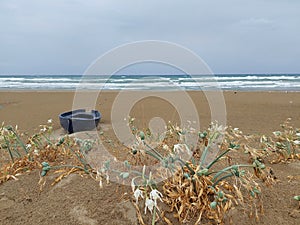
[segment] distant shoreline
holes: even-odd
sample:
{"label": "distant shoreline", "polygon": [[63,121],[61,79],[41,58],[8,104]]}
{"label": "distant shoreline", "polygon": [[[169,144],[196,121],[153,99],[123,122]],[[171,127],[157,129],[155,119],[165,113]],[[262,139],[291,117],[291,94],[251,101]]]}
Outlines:
{"label": "distant shoreline", "polygon": [[215,90],[133,90],[135,89],[129,90],[121,90],[123,89],[117,90],[108,90],[104,89],[102,90],[98,90],[90,89],[92,90],[84,89],[50,89],[52,90],[44,89],[0,89],[0,93],[10,92],[14,93],[33,92],[44,92],[48,93],[63,92],[61,93],[67,92],[74,93],[78,91],[79,92],[114,92],[112,93],[119,92],[127,91],[130,92],[184,92],[222,92],[227,93],[225,92],[242,93],[244,92],[249,93],[255,93],[259,92],[266,93],[299,93],[300,91],[300,90],[221,90],[223,89]]}
{"label": "distant shoreline", "polygon": [[171,90],[169,91],[180,90],[188,91],[197,90],[204,90],[204,91],[221,89],[226,91],[230,90],[237,91],[300,91],[300,74],[231,74],[215,75],[195,75],[191,76],[187,75],[132,75],[122,75],[104,76],[96,75],[92,76],[72,75],[44,75],[40,76],[36,75],[10,76],[0,76],[0,90],[9,91],[9,90],[34,91],[39,90],[43,91],[62,90],[67,90],[74,91],[78,89],[99,90],[110,90],[114,91],[127,90],[149,90],[160,91]]}

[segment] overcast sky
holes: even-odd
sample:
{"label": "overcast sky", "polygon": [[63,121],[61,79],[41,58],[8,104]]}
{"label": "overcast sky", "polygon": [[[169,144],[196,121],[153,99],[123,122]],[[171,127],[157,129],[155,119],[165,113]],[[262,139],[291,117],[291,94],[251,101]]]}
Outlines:
{"label": "overcast sky", "polygon": [[[128,42],[153,39],[173,42],[185,46],[199,55],[210,67],[214,73],[295,73],[300,72],[300,0],[180,0],[88,0],[0,0],[0,74],[82,74],[85,70],[95,59],[111,49]],[[149,66],[141,66],[137,69],[144,73],[153,72]]]}

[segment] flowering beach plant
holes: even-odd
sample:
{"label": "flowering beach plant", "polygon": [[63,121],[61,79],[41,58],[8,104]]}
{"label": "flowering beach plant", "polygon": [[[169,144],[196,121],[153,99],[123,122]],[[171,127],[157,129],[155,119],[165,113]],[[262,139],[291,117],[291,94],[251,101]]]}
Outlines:
{"label": "flowering beach plant", "polygon": [[[195,224],[199,224],[206,220],[221,223],[231,208],[238,205],[245,208],[254,209],[250,213],[258,217],[259,211],[262,210],[261,194],[260,187],[256,179],[265,178],[269,176],[265,170],[266,166],[258,160],[253,158],[251,162],[242,164],[234,163],[230,154],[239,152],[240,145],[233,142],[235,138],[233,134],[229,135],[226,128],[215,123],[211,125],[207,131],[197,133],[199,139],[196,146],[192,146],[185,142],[185,136],[191,132],[195,133],[195,129],[184,129],[169,124],[166,133],[162,134],[163,138],[152,135],[148,129],[144,130],[140,130],[131,124],[131,129],[136,137],[136,143],[133,144],[130,150],[133,159],[132,163],[143,165],[142,172],[132,170],[128,162],[126,162],[128,169],[125,173],[106,166],[102,171],[113,173],[119,173],[124,179],[132,179],[131,183],[134,203],[138,208],[138,201],[144,201],[144,212],[150,212],[152,215],[152,224],[154,224],[157,218],[162,218],[166,221],[168,220],[159,208],[157,200],[162,200],[162,206],[169,207],[181,224],[195,219]],[[144,163],[154,162],[159,166],[155,173],[150,172],[146,174],[146,167]],[[141,224],[144,224],[141,214],[139,217]],[[156,215],[158,212],[160,216]]]}
{"label": "flowering beach plant", "polygon": [[[40,169],[40,184],[42,189],[48,174],[56,171],[58,175],[52,184],[55,184],[72,173],[85,174],[99,182],[100,187],[104,187],[103,180],[109,183],[112,176],[131,185],[131,200],[137,211],[139,222],[144,225],[150,214],[151,224],[155,224],[158,220],[162,220],[169,224],[172,216],[181,223],[193,222],[195,224],[208,223],[212,222],[219,223],[229,220],[228,213],[234,207],[242,208],[252,216],[258,218],[259,212],[263,210],[261,194],[261,186],[264,182],[269,185],[274,182],[270,168],[264,164],[264,160],[271,156],[276,156],[282,160],[299,160],[300,131],[287,125],[283,126],[283,131],[274,132],[274,137],[268,137],[264,136],[256,137],[244,135],[238,128],[227,128],[214,123],[205,131],[199,131],[189,128],[182,128],[168,123],[165,133],[160,135],[154,134],[148,129],[141,130],[134,126],[134,120],[130,119],[130,127],[137,140],[128,149],[129,158],[123,162],[121,167],[115,168],[112,161],[105,161],[101,168],[93,168],[89,163],[87,157],[89,150],[95,145],[94,141],[80,139],[67,135],[56,138],[52,137],[52,120],[41,126],[40,132],[29,137],[19,132],[17,127],[6,126],[3,124],[0,128],[0,139],[1,161],[0,183],[13,179],[17,180],[22,173],[36,169]],[[189,144],[186,137],[191,134],[198,136],[197,144]],[[155,171],[148,165],[155,165]],[[102,130],[98,134],[105,137]],[[299,196],[294,196],[295,200],[299,201]]]}

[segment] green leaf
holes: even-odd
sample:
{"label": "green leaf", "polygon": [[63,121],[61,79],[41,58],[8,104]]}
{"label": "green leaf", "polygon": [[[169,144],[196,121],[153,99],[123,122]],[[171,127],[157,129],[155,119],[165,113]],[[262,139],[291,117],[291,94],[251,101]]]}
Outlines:
{"label": "green leaf", "polygon": [[218,198],[222,198],[221,199],[224,197],[224,193],[221,191],[219,191],[218,194]]}
{"label": "green leaf", "polygon": [[293,198],[298,201],[300,201],[300,195],[296,196],[293,197]]}
{"label": "green leaf", "polygon": [[126,168],[130,168],[131,167],[130,163],[126,160],[125,162],[124,160],[124,164]]}
{"label": "green leaf", "polygon": [[237,165],[233,165],[232,168],[233,170],[237,171],[239,167]]}
{"label": "green leaf", "polygon": [[136,149],[132,149],[132,153],[133,155],[137,154],[137,150]]}
{"label": "green leaf", "polygon": [[13,127],[9,125],[5,127],[6,130],[11,131],[13,130]]}
{"label": "green leaf", "polygon": [[45,167],[49,166],[49,163],[45,162],[43,162],[40,164],[44,167]]}
{"label": "green leaf", "polygon": [[47,173],[47,171],[42,170],[41,175],[43,178]]}
{"label": "green leaf", "polygon": [[209,170],[205,168],[206,169],[203,169],[197,172],[197,174],[198,176],[207,175],[209,171]]}
{"label": "green leaf", "polygon": [[222,201],[224,203],[228,201],[228,200],[225,196]]}
{"label": "green leaf", "polygon": [[265,169],[265,165],[258,160],[256,158],[254,162],[253,161],[253,166],[258,167],[260,169]]}
{"label": "green leaf", "polygon": [[217,202],[213,201],[215,202],[211,202],[210,205],[211,208],[214,209],[217,207]]}
{"label": "green leaf", "polygon": [[61,137],[57,145],[58,146],[59,146],[64,143],[65,139],[63,136],[62,139]]}
{"label": "green leaf", "polygon": [[108,159],[104,164],[105,169],[108,170],[110,166],[110,161]]}
{"label": "green leaf", "polygon": [[42,170],[42,171],[46,171],[46,172],[50,170],[52,168],[49,166],[45,166],[47,167],[43,167]]}
{"label": "green leaf", "polygon": [[230,149],[239,149],[240,147],[241,146],[233,143],[230,143],[229,146]]}
{"label": "green leaf", "polygon": [[200,138],[204,139],[207,135],[207,132],[205,130],[203,133],[199,132],[199,134],[198,134]]}
{"label": "green leaf", "polygon": [[124,179],[128,178],[130,174],[127,172],[122,172],[121,174],[120,172],[120,177]]}
{"label": "green leaf", "polygon": [[258,190],[258,189],[254,187],[253,190],[255,193],[260,194],[262,193]]}
{"label": "green leaf", "polygon": [[276,136],[280,136],[281,134],[281,132],[279,131],[275,131],[272,133]]}
{"label": "green leaf", "polygon": [[191,178],[189,177],[191,176],[187,173],[184,173],[183,176],[187,179]]}
{"label": "green leaf", "polygon": [[239,173],[239,175],[240,177],[245,176],[246,172],[245,170],[241,170]]}
{"label": "green leaf", "polygon": [[140,131],[139,136],[141,139],[141,140],[145,140],[145,135],[143,131]]}

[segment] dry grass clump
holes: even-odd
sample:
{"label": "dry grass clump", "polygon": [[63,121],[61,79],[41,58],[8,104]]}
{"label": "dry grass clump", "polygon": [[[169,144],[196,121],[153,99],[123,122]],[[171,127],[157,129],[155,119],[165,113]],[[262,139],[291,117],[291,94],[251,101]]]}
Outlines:
{"label": "dry grass clump", "polygon": [[[188,162],[189,169],[185,166],[179,170],[169,179],[165,181],[163,186],[164,200],[170,207],[170,211],[174,213],[174,217],[178,219],[180,223],[186,223],[192,221],[196,224],[200,224],[204,222],[216,223],[219,224],[223,223],[228,212],[237,206],[242,210],[249,214],[249,216],[255,216],[257,220],[263,208],[260,194],[261,194],[260,187],[256,181],[257,179],[252,172],[244,169],[246,167],[252,168],[252,165],[237,165],[221,167],[219,165],[215,165],[218,169],[215,170],[207,167],[203,169],[190,162]],[[190,173],[192,169],[195,173]]]}
{"label": "dry grass clump", "polygon": [[[92,171],[90,167],[85,160],[85,156],[84,154],[85,150],[79,142],[79,140],[66,136],[56,140],[51,138],[52,128],[51,124],[43,125],[39,133],[33,135],[26,139],[24,135],[20,133],[17,129],[10,126],[1,125],[0,130],[1,135],[0,144],[1,155],[5,159],[1,161],[0,180],[0,184],[11,179],[17,180],[17,177],[22,174],[37,169],[41,169],[41,178],[44,178],[48,171],[59,171],[60,173],[59,177],[63,178],[66,174],[70,174],[70,171],[74,172],[83,171],[86,173]],[[55,182],[57,182],[61,179],[56,179]],[[11,161],[6,160],[10,158]]]}
{"label": "dry grass clump", "polygon": [[[230,189],[233,186],[229,186],[227,182],[223,182],[216,186],[217,187],[212,188],[212,176],[194,176],[190,179],[185,177],[184,171],[179,170],[172,178],[165,182],[163,188],[165,196],[164,200],[170,207],[171,212],[175,212],[174,217],[179,219],[178,220],[182,223],[190,222],[189,221],[194,218],[198,218],[195,224],[199,224],[203,218],[209,219],[218,222],[222,222],[223,218],[227,211],[231,208],[233,196],[223,193],[219,188],[225,186]],[[218,199],[215,199],[215,193],[220,193]]]}
{"label": "dry grass clump", "polygon": [[244,135],[238,128],[232,129],[232,128],[227,130],[227,137],[233,142],[239,144],[241,150],[248,155],[249,161],[257,159],[258,160],[273,163],[287,162],[291,160],[300,160],[300,129],[293,126],[289,117],[284,123],[280,125],[280,130],[272,132],[274,134],[270,136],[266,135]]}
{"label": "dry grass clump", "polygon": [[213,182],[213,176],[200,176],[202,177],[195,176],[190,179],[187,179],[182,171],[178,171],[172,178],[165,182],[163,188],[165,196],[164,200],[170,207],[170,211],[174,213],[174,217],[178,219],[180,223],[186,223],[192,220],[196,222],[193,224],[200,224],[205,221],[208,222],[208,221],[220,224],[223,223],[227,213],[234,207],[239,205],[249,212],[252,216],[254,212],[257,219],[262,209],[262,204],[260,196],[260,189],[258,185],[242,184],[238,185],[234,184],[230,181],[221,181],[218,185],[212,186]]}
{"label": "dry grass clump", "polygon": [[35,161],[29,161],[27,156],[23,158],[18,160],[12,163],[10,163],[3,165],[0,171],[0,184],[12,179],[16,180],[18,179],[17,177],[25,172],[31,171],[35,169],[39,168],[39,163]]}
{"label": "dry grass clump", "polygon": [[[148,131],[148,133],[134,129],[137,139],[137,143],[133,145],[134,155],[141,164],[146,155],[151,156],[160,163],[161,167],[158,171],[170,171],[165,173],[156,174],[166,179],[163,182],[163,199],[180,223],[185,223],[193,220],[197,224],[207,221],[218,223],[224,222],[225,217],[229,210],[238,205],[257,218],[259,213],[262,209],[262,204],[260,196],[260,188],[256,180],[263,178],[270,181],[271,177],[267,178],[269,173],[264,171],[265,165],[259,160],[251,158],[251,164],[240,164],[240,162],[234,162],[232,154],[241,154],[239,149],[240,145],[233,142],[236,137],[230,136],[226,128],[213,123],[207,131],[197,133],[199,140],[196,146],[191,146],[185,143],[185,135],[189,135],[189,131],[195,133],[194,129],[181,129],[178,127],[169,125],[159,145],[151,143],[154,139]],[[173,175],[167,179],[169,173]]]}
{"label": "dry grass clump", "polygon": [[298,128],[294,128],[291,124],[291,119],[289,118],[282,124],[281,125],[281,130],[273,132],[273,137],[270,137],[262,136],[260,140],[262,147],[271,157],[271,163],[285,162],[289,160],[295,160],[295,159],[299,160],[300,158],[300,131]]}

